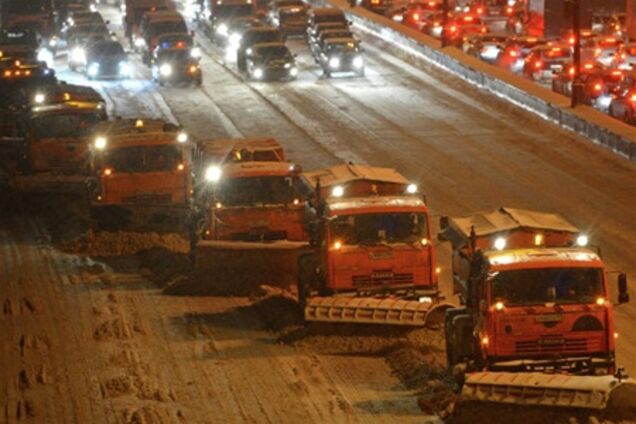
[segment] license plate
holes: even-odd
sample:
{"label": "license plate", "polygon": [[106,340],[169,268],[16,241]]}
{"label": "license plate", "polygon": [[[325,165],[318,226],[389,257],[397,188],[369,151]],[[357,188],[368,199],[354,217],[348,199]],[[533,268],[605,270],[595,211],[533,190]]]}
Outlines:
{"label": "license plate", "polygon": [[550,68],[551,70],[559,72],[562,70],[562,65],[551,65]]}

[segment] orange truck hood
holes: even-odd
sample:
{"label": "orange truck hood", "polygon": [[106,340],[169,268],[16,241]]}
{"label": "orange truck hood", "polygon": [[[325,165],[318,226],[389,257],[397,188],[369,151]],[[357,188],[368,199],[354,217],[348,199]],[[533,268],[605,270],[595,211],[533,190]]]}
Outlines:
{"label": "orange truck hood", "polygon": [[216,214],[218,226],[218,238],[222,240],[235,239],[236,235],[257,232],[260,230],[265,230],[269,232],[284,232],[287,240],[296,241],[306,241],[307,237],[305,233],[304,224],[304,208],[301,206],[289,205],[268,205],[264,206],[236,207],[224,207],[216,210]]}

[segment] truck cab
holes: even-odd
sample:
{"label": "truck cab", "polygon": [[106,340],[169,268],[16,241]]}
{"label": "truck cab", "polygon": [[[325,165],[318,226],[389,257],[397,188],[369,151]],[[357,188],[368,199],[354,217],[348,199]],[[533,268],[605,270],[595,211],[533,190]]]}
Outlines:
{"label": "truck cab", "polygon": [[204,203],[205,222],[202,236],[206,239],[244,241],[273,241],[278,240],[305,241],[307,237],[304,224],[305,200],[309,197],[311,192],[298,167],[288,162],[249,161],[249,162],[238,161],[208,168],[205,175],[208,185],[203,195]]}
{"label": "truck cab", "polygon": [[[612,374],[615,370],[615,333],[612,308],[604,265],[598,253],[587,247],[588,238],[560,215],[502,207],[498,210],[460,218],[442,219],[441,238],[451,241],[453,248],[453,283],[463,307],[447,310],[446,321],[447,355],[450,367],[465,361],[471,370],[563,372],[578,374]],[[619,304],[628,301],[625,275],[619,276]]]}
{"label": "truck cab", "polygon": [[314,247],[314,251],[303,266],[315,269],[318,278],[310,281],[306,289],[328,295],[339,293],[372,293],[390,295],[399,295],[403,299],[412,299],[430,302],[438,295],[438,270],[435,259],[435,252],[431,239],[428,208],[417,187],[393,169],[353,164],[347,164],[306,174],[319,198],[315,216],[308,216],[309,226],[313,227],[310,244]]}
{"label": "truck cab", "polygon": [[95,128],[93,142],[91,146],[91,206],[93,215],[99,222],[120,225],[135,221],[135,213],[145,210],[152,211],[151,216],[188,215],[183,213],[190,208],[192,191],[192,175],[191,144],[186,133],[177,126],[163,120],[138,118],[106,122]]}

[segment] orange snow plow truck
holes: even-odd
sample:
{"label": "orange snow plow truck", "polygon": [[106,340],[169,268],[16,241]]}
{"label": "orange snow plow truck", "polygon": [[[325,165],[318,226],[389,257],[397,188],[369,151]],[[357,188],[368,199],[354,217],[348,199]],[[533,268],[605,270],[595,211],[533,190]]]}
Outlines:
{"label": "orange snow plow truck", "polygon": [[[588,237],[559,215],[509,208],[501,208],[495,211],[458,218],[442,217],[440,239],[450,241],[453,249],[453,284],[463,306],[446,310],[445,326],[448,366],[465,368],[466,374],[461,396],[467,401],[508,403],[521,405],[604,409],[619,386],[632,385],[620,394],[636,396],[636,386],[617,370],[615,360],[615,327],[604,263],[595,251],[587,247]],[[629,301],[625,274],[618,274],[618,304]]]}
{"label": "orange snow plow truck", "polygon": [[418,326],[426,325],[436,313],[450,306],[442,302],[439,294],[435,250],[431,240],[428,208],[418,189],[395,170],[362,165],[346,164],[323,170],[305,174],[317,193],[316,207],[307,218],[310,235],[310,249],[299,258],[298,290],[300,303],[307,321]]}
{"label": "orange snow plow truck", "polygon": [[305,203],[311,193],[311,189],[304,179],[299,167],[284,161],[285,155],[282,146],[271,138],[209,141],[198,144],[197,169],[196,199],[197,211],[196,236],[200,239],[195,246],[195,271],[203,274],[229,275],[245,287],[253,287],[264,283],[286,285],[295,283],[296,260],[299,249],[306,245],[307,237],[304,226]]}
{"label": "orange snow plow truck", "polygon": [[185,231],[191,209],[192,183],[191,146],[186,133],[178,126],[160,119],[127,119],[105,122],[97,126],[91,150],[91,162],[92,178],[90,184],[92,217],[96,219],[101,228],[110,230],[124,228],[131,226],[136,230],[171,231],[178,229]]}

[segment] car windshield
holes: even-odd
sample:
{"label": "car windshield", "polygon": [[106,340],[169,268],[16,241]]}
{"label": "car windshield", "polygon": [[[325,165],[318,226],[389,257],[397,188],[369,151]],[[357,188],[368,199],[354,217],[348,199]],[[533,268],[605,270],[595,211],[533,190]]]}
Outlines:
{"label": "car windshield", "polygon": [[343,243],[351,245],[389,243],[402,243],[411,244],[428,237],[427,218],[424,213],[416,213],[400,212],[398,213],[366,214],[343,215],[335,217],[330,225],[332,236]]}
{"label": "car windshield", "polygon": [[290,56],[288,49],[284,46],[269,46],[267,47],[262,47],[257,49],[257,53],[262,56],[267,60],[276,59],[286,58]]}
{"label": "car windshield", "polygon": [[122,47],[119,43],[101,43],[95,45],[91,47],[91,54],[96,55],[123,55],[124,51]]}
{"label": "car windshield", "polygon": [[289,204],[301,197],[297,188],[298,184],[297,178],[282,176],[268,176],[264,177],[252,177],[234,178],[222,181],[219,185],[216,195],[218,200],[225,206],[246,206],[259,204],[268,205],[278,205]]}
{"label": "car windshield", "polygon": [[180,49],[165,49],[167,50],[162,50],[158,53],[158,57],[159,61],[164,62],[181,62],[188,61],[191,56],[188,50]]}
{"label": "car windshield", "polygon": [[216,4],[213,14],[215,18],[220,19],[225,19],[239,17],[243,17],[250,16],[254,14],[254,9],[252,4],[232,5],[220,5]]}
{"label": "car windshield", "polygon": [[344,43],[339,43],[329,44],[327,48],[330,53],[351,53],[359,51],[358,44],[354,42],[346,42]]}
{"label": "car windshield", "polygon": [[249,44],[253,44],[266,42],[270,42],[281,41],[281,36],[279,30],[269,30],[265,31],[250,31],[246,32],[244,36],[244,40]]}
{"label": "car windshield", "polygon": [[185,22],[182,20],[176,20],[174,21],[163,21],[155,22],[151,23],[148,29],[148,36],[152,37],[163,34],[170,33],[187,33],[187,28]]}
{"label": "car windshield", "polygon": [[2,2],[2,11],[11,14],[16,14],[27,15],[40,13],[44,13],[50,10],[50,3],[46,0],[10,0]]}
{"label": "car windshield", "polygon": [[114,148],[107,151],[101,161],[104,166],[112,167],[115,172],[134,173],[176,171],[178,167],[183,161],[183,156],[180,148],[173,145],[155,145],[153,146],[141,146]]}
{"label": "car windshield", "polygon": [[565,304],[570,303],[592,303],[599,297],[603,296],[602,273],[599,268],[540,268],[536,269],[510,270],[497,272],[490,279],[491,283],[493,300],[503,302],[507,305],[541,305],[552,302]]}
{"label": "car windshield", "polygon": [[90,135],[94,126],[103,120],[102,115],[97,113],[81,113],[53,114],[38,116],[31,120],[30,125],[35,138],[77,137],[84,137]]}

